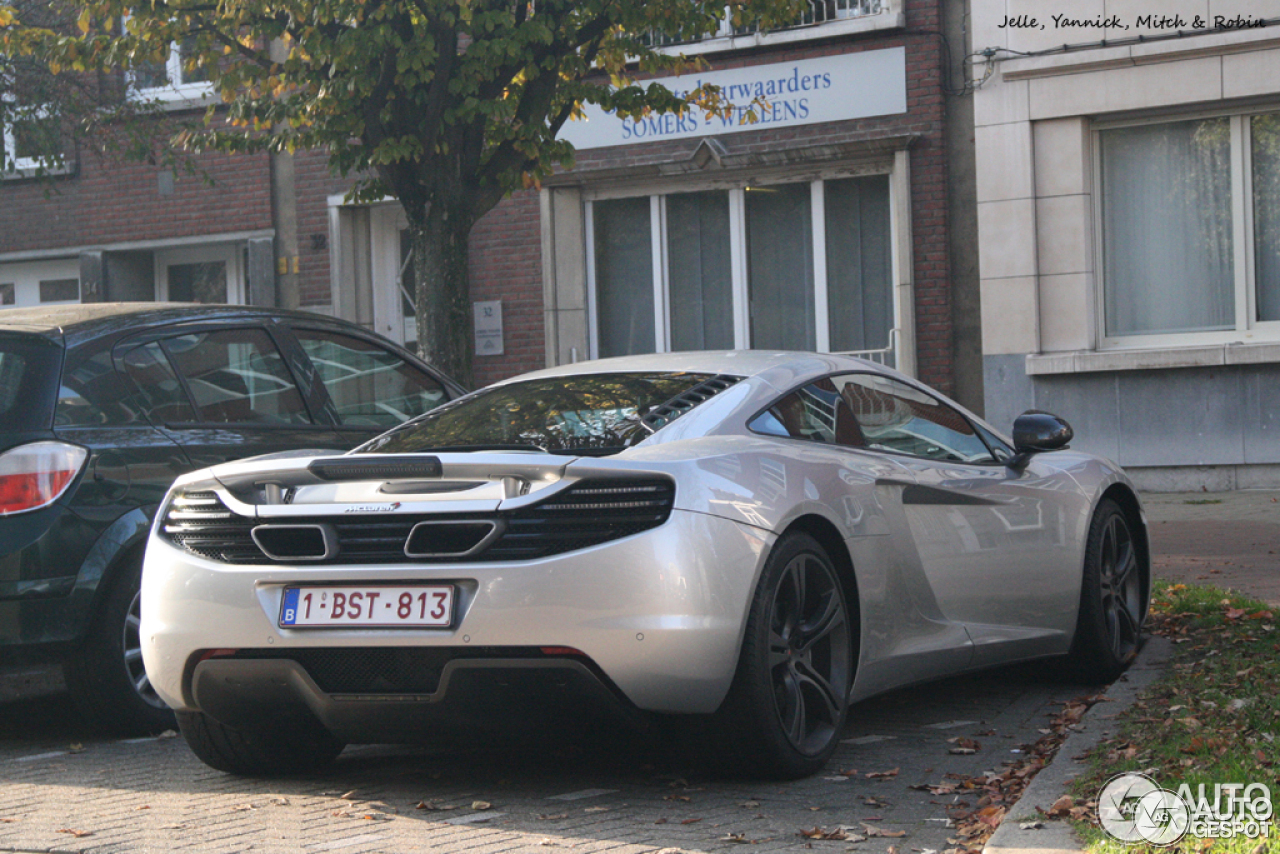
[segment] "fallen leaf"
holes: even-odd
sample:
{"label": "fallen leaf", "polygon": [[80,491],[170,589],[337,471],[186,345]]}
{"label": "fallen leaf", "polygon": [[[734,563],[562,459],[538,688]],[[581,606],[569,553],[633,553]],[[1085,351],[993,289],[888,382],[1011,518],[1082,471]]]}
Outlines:
{"label": "fallen leaf", "polygon": [[663,800],[676,800],[686,802],[691,802],[691,797],[685,795],[673,794],[668,794],[663,796]]}
{"label": "fallen leaf", "polygon": [[340,799],[348,800],[352,800],[356,794],[358,790],[351,790],[339,796]]}
{"label": "fallen leaf", "polygon": [[753,842],[753,840],[747,840],[745,833],[729,833],[722,837],[721,837],[719,841],[723,841],[736,843],[749,844]]}
{"label": "fallen leaf", "polygon": [[687,825],[701,822],[703,820],[700,818],[692,818],[686,819],[680,822],[681,825]]}
{"label": "fallen leaf", "polygon": [[847,836],[843,827],[838,827],[830,831],[827,831],[820,827],[816,826],[810,830],[806,830],[802,829],[799,833],[802,837],[810,839],[841,841],[847,840]]}
{"label": "fallen leaf", "polygon": [[92,831],[88,831],[66,828],[63,829],[59,829],[55,832],[71,835],[76,838],[81,838],[94,835]]}
{"label": "fallen leaf", "polygon": [[471,809],[479,811],[488,810],[492,808],[492,804],[486,801],[476,800],[471,805]]}
{"label": "fallen leaf", "polygon": [[584,809],[584,812],[589,813],[595,813],[608,811],[612,808],[604,806],[592,806]]}
{"label": "fallen leaf", "polygon": [[1063,816],[1068,814],[1070,809],[1074,806],[1074,799],[1069,795],[1063,795],[1055,801],[1046,813],[1051,816]]}
{"label": "fallen leaf", "polygon": [[558,843],[550,838],[545,838],[540,841],[539,845],[544,846],[558,846]]}
{"label": "fallen leaf", "polygon": [[739,806],[743,808],[757,808],[761,805],[759,801],[751,800],[740,802]]}
{"label": "fallen leaf", "polygon": [[569,814],[567,813],[561,813],[557,814],[540,814],[535,817],[539,820],[555,820],[568,818]]}
{"label": "fallen leaf", "polygon": [[870,772],[865,775],[865,779],[882,779],[896,777],[901,769],[896,767],[890,770],[881,772]]}
{"label": "fallen leaf", "polygon": [[865,824],[863,824],[863,831],[867,837],[901,838],[907,836],[907,831],[891,831]]}
{"label": "fallen leaf", "polygon": [[458,808],[452,805],[443,805],[439,803],[434,799],[419,801],[415,808],[419,810],[446,811]]}

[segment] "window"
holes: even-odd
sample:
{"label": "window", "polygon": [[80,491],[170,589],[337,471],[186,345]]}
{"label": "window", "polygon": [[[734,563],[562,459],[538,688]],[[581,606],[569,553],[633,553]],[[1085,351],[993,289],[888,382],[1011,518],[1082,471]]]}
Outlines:
{"label": "window", "polygon": [[[818,381],[788,395],[751,422],[750,427],[755,432],[824,443],[894,452],[941,461],[988,463],[996,458],[974,426],[960,412],[921,391],[886,377],[860,373],[844,375]],[[1000,452],[1007,457],[1007,451],[1001,442]]]}
{"label": "window", "polygon": [[128,75],[129,84],[134,97],[164,100],[185,100],[202,97],[212,92],[207,70],[194,64],[195,43],[193,38],[171,45],[164,62],[134,64]]}
{"label": "window", "polygon": [[78,278],[68,278],[66,279],[42,280],[38,282],[39,299],[41,303],[78,303],[80,299],[80,290]]}
{"label": "window", "polygon": [[376,344],[341,334],[309,330],[294,329],[298,340],[315,366],[334,404],[339,421],[343,426],[390,427],[431,410],[447,399],[443,388],[432,378]]}
{"label": "window", "polygon": [[831,379],[822,379],[786,396],[774,406],[753,420],[749,427],[755,432],[851,447],[865,447],[866,442],[855,416]]}
{"label": "window", "polygon": [[136,408],[146,416],[155,426],[171,423],[191,423],[199,420],[167,357],[158,343],[153,342],[128,352],[122,360],[126,372],[137,388],[134,398]]}
{"label": "window", "polygon": [[856,177],[596,200],[587,203],[589,296],[593,355],[601,357],[673,350],[752,348],[857,352],[890,350],[895,323],[890,218],[890,182],[887,174]]}
{"label": "window", "polygon": [[109,348],[78,356],[75,362],[64,367],[55,414],[55,426],[70,427],[111,425],[115,426],[136,424],[141,420],[134,408],[136,401],[124,378],[115,370]]}
{"label": "window", "polygon": [[278,350],[264,330],[242,329],[185,335],[163,341],[163,348],[182,377],[199,412],[199,421],[209,423],[311,424],[301,395]]}
{"label": "window", "polygon": [[[703,374],[670,372],[666,373],[608,373],[526,380],[482,389],[439,408],[405,428],[387,433],[356,449],[365,453],[406,453],[462,447],[485,448],[541,448],[553,453],[580,453],[599,456],[611,455],[638,443],[706,398],[708,385],[730,385],[738,379]],[[700,388],[704,390],[693,402],[686,398],[673,405],[681,396]]]}
{"label": "window", "polygon": [[1103,341],[1110,343],[1169,344],[1234,340],[1250,329],[1279,335],[1280,306],[1280,113],[1222,116],[1101,129],[1097,137],[1100,156]]}
{"label": "window", "polygon": [[857,417],[869,448],[890,451],[942,461],[993,462],[994,457],[968,419],[956,410],[924,392],[889,378],[870,374],[850,374],[834,379],[842,397]]}
{"label": "window", "polygon": [[214,243],[191,245],[157,251],[154,257],[155,269],[156,299],[162,301],[216,304],[242,302],[247,289],[245,270],[246,244],[224,244]]}
{"label": "window", "polygon": [[0,172],[24,175],[40,170],[56,171],[60,168],[63,154],[60,131],[57,120],[49,115],[43,108],[24,108],[9,104],[7,121],[0,123]]}

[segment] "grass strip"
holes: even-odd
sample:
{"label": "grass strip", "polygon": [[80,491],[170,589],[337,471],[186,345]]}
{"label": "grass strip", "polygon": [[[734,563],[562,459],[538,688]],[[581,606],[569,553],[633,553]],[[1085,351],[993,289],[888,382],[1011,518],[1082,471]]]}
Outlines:
{"label": "grass strip", "polygon": [[1072,798],[1063,798],[1049,815],[1073,819],[1089,850],[1095,854],[1146,852],[1220,852],[1224,854],[1280,854],[1280,827],[1272,818],[1269,837],[1220,839],[1187,836],[1167,847],[1119,842],[1105,833],[1097,821],[1097,797],[1104,783],[1118,773],[1130,771],[1146,774],[1164,788],[1176,792],[1186,782],[1194,795],[1202,783],[1210,803],[1215,797],[1215,784],[1260,783],[1269,786],[1274,807],[1280,808],[1280,644],[1275,615],[1262,602],[1210,586],[1156,583],[1148,628],[1155,634],[1170,638],[1176,646],[1170,669],[1140,700],[1118,718],[1117,734],[1099,745],[1088,757],[1089,770],[1075,781]]}

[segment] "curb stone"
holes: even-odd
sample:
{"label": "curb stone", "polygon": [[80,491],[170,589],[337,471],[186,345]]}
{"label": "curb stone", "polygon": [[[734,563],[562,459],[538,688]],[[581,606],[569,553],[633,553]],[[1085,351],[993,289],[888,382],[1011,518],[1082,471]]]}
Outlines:
{"label": "curb stone", "polygon": [[1064,740],[1053,761],[1036,775],[984,847],[983,854],[1069,854],[1082,851],[1082,846],[1066,820],[1047,821],[1038,829],[1022,829],[1021,822],[1044,820],[1037,808],[1047,811],[1058,798],[1065,794],[1070,783],[1085,770],[1084,762],[1073,758],[1089,752],[1113,732],[1115,718],[1133,704],[1143,692],[1166,671],[1175,646],[1165,638],[1149,637],[1129,670],[1103,692],[1110,701],[1094,705],[1083,717],[1078,727]]}

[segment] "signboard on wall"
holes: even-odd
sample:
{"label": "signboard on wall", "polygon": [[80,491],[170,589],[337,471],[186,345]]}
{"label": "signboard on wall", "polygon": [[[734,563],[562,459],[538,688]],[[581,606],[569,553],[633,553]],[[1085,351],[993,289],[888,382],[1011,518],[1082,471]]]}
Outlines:
{"label": "signboard on wall", "polygon": [[583,149],[716,135],[905,113],[907,109],[905,48],[896,47],[656,79],[656,82],[679,94],[709,83],[720,87],[722,97],[732,104],[729,114],[708,116],[701,109],[691,108],[684,115],[664,114],[625,120],[592,104],[584,106],[584,119],[567,121],[558,136]]}
{"label": "signboard on wall", "polygon": [[475,354],[481,356],[491,356],[502,355],[504,351],[502,309],[502,301],[473,302],[475,341]]}

